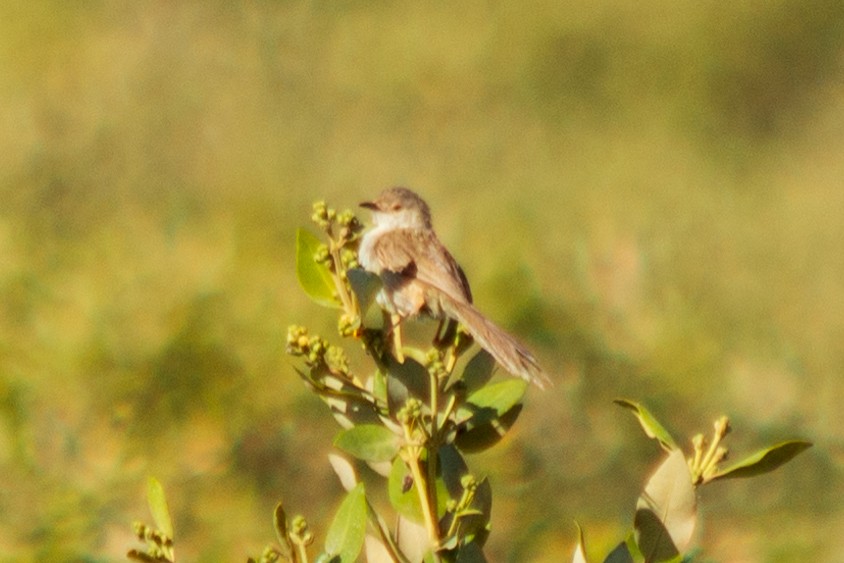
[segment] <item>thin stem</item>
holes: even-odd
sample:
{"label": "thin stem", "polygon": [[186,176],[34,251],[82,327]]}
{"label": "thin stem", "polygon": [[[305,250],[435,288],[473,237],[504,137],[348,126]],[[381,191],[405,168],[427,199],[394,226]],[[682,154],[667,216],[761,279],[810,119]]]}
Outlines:
{"label": "thin stem", "polygon": [[[430,399],[431,421],[432,426],[430,433],[432,443],[439,440],[439,432],[438,434],[439,423],[438,419],[439,415],[439,391],[438,387],[439,383],[436,374],[429,372],[430,384],[430,391],[431,395]],[[435,446],[439,444],[431,444]]]}
{"label": "thin stem", "polygon": [[[437,515],[435,466],[436,461],[435,450],[432,446],[434,438],[426,428],[418,427],[418,431],[423,431],[424,437],[421,441],[413,435],[414,422],[410,421],[402,424],[407,445],[405,460],[411,472],[420,502],[425,524],[435,561],[441,561],[437,551],[440,545],[440,535]],[[426,466],[427,470],[424,476],[421,466],[421,455],[424,449],[427,453]],[[422,423],[422,417],[415,419],[416,423]],[[436,423],[431,423],[432,429],[436,431]]]}
{"label": "thin stem", "polygon": [[334,264],[334,273],[333,277],[338,294],[343,304],[344,309],[347,314],[351,315],[355,314],[357,308],[354,303],[353,297],[350,297],[347,291],[342,277],[342,273],[344,268],[340,254],[340,248],[329,232],[329,240],[330,238],[329,248]]}
{"label": "thin stem", "polygon": [[438,505],[436,479],[436,474],[438,463],[438,452],[441,441],[439,414],[439,398],[440,394],[438,374],[432,369],[429,373],[430,381],[430,409],[431,413],[430,426],[428,430],[427,450],[428,454],[426,462],[427,474],[426,490],[429,504],[433,511],[433,528],[434,534],[432,538],[435,547],[433,553],[435,560],[440,561],[438,550],[441,540],[437,510]]}
{"label": "thin stem", "polygon": [[297,552],[296,557],[298,563],[307,563],[308,559],[306,547],[302,541],[296,541]]}
{"label": "thin stem", "polygon": [[[437,505],[436,474],[438,449],[440,444],[439,421],[439,382],[436,374],[430,371],[430,388],[431,396],[430,400],[431,418],[431,426],[429,432],[427,464],[429,502],[436,512]],[[439,540],[439,527],[437,523],[437,540]]]}
{"label": "thin stem", "polygon": [[439,544],[439,535],[438,524],[432,511],[428,490],[430,485],[427,480],[422,474],[420,466],[420,449],[415,447],[410,456],[409,465],[420,500],[420,502],[427,531],[435,554]]}
{"label": "thin stem", "polygon": [[442,424],[438,425],[437,429],[438,435],[444,429],[449,418],[454,410],[456,406],[456,396],[452,393],[449,398],[449,401],[444,411],[442,419]]}
{"label": "thin stem", "polygon": [[462,514],[455,512],[453,517],[448,531],[446,535],[447,538],[451,538],[455,534],[457,533],[460,521]]}
{"label": "thin stem", "polygon": [[706,469],[710,464],[716,452],[719,440],[716,436],[702,460],[700,467],[702,474]]}

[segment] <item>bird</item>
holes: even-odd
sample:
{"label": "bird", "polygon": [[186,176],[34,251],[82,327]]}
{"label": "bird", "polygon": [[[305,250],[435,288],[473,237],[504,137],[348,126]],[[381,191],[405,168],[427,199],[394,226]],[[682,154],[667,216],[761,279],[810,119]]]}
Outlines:
{"label": "bird", "polygon": [[382,309],[398,320],[424,315],[437,319],[451,319],[460,323],[479,345],[489,353],[504,370],[543,389],[552,382],[531,352],[514,337],[494,323],[474,306],[471,291],[465,273],[434,231],[429,206],[417,193],[405,187],[392,187],[381,192],[374,200],[362,202],[360,206],[372,212],[372,226],[361,238],[358,251],[359,262],[362,267],[380,278],[382,286],[375,299]]}

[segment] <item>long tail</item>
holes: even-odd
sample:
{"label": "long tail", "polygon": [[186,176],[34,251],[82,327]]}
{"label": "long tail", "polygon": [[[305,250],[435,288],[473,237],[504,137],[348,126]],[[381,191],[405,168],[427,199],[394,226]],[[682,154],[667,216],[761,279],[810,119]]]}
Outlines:
{"label": "long tail", "polygon": [[547,385],[551,385],[551,381],[547,374],[542,370],[533,354],[512,336],[491,321],[470,304],[447,299],[443,305],[449,315],[454,318],[464,326],[478,344],[493,356],[496,361],[508,372],[544,389]]}

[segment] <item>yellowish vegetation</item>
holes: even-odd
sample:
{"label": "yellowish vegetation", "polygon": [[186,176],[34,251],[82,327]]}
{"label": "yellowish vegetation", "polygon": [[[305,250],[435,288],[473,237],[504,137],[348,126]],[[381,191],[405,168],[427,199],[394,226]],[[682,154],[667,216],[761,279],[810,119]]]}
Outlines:
{"label": "yellowish vegetation", "polygon": [[610,399],[623,395],[648,403],[679,435],[690,435],[724,411],[738,428],[734,447],[767,445],[769,436],[811,437],[817,448],[773,475],[708,490],[701,541],[706,556],[725,561],[833,561],[843,550],[841,530],[844,335],[844,97],[841,93],[843,6],[839,1],[706,3],[696,2],[477,2],[435,5],[344,1],[137,3],[117,7],[102,3],[8,2],[0,5],[0,476],[0,552],[3,560],[116,560],[132,545],[130,521],[145,515],[144,482],[154,473],[169,492],[179,556],[187,560],[242,560],[272,539],[271,513],[279,497],[319,529],[341,493],[325,458],[335,426],[320,402],[307,396],[283,352],[286,325],[304,322],[330,336],[335,318],[308,302],[295,283],[294,230],[306,222],[314,199],[349,208],[392,184],[408,184],[429,199],[436,226],[469,275],[479,307],[530,343],[559,385],[531,396],[514,437],[476,461],[489,474],[496,495],[489,555],[494,561],[557,560],[575,541],[573,519],[583,522],[596,551],[610,548],[630,522],[635,499],[656,452]]}

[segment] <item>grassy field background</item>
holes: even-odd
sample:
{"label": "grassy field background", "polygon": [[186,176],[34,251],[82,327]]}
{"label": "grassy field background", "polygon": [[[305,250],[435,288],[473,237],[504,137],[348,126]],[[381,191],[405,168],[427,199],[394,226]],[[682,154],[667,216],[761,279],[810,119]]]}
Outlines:
{"label": "grassy field background", "polygon": [[543,1],[438,3],[257,1],[243,2],[6,2],[0,5],[0,535],[0,561],[112,561],[133,546],[130,523],[147,517],[144,478],[155,474],[169,491],[181,560],[244,560],[272,540],[271,511],[277,499],[307,516],[319,533],[343,494],[325,459],[336,427],[320,402],[307,394],[283,352],[287,324],[298,323],[333,336],[336,318],[306,300],[294,280],[294,229],[306,224],[315,198],[345,209],[393,184],[410,185],[429,199],[437,228],[470,277],[479,307],[530,344],[559,384],[547,392],[532,391],[515,432],[497,449],[469,461],[491,480],[496,496],[488,555],[492,561],[557,561],[572,549],[578,520],[596,554],[609,550],[630,525],[635,498],[659,451],[611,401],[619,395],[644,402],[680,437],[707,430],[722,412],[734,421],[730,444],[737,456],[785,438],[811,439],[817,446],[771,476],[707,486],[702,492],[699,538],[704,561],[837,561],[844,552],[844,116],[844,5],[838,0],[710,2]]}

